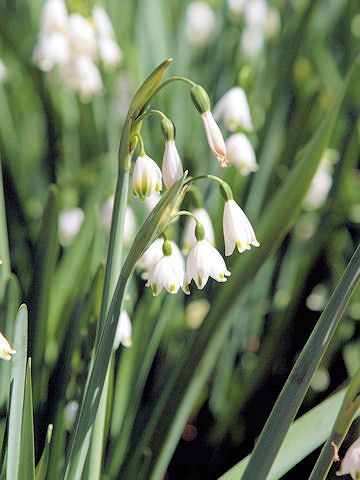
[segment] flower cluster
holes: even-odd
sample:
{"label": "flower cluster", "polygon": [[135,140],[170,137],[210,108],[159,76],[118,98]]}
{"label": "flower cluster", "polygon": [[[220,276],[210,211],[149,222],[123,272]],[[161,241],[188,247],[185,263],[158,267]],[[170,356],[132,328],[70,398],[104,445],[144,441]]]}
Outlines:
{"label": "flower cluster", "polygon": [[216,120],[223,119],[226,126],[232,133],[225,143],[228,161],[234,164],[239,170],[242,175],[247,175],[252,172],[258,171],[258,167],[254,150],[246,134],[253,131],[253,127],[250,110],[245,92],[241,87],[234,87],[224,94],[217,103],[214,110],[214,116]]}
{"label": "flower cluster", "polygon": [[117,43],[111,22],[104,8],[96,5],[92,10],[91,18],[86,18],[78,12],[69,14],[64,0],[46,0],[42,10],[39,38],[34,50],[33,57],[40,69],[47,72],[55,67],[59,68],[61,79],[65,86],[79,93],[82,101],[89,101],[94,94],[102,91],[103,87],[101,75],[97,63],[100,58],[106,70],[111,70],[121,61],[122,53]]}

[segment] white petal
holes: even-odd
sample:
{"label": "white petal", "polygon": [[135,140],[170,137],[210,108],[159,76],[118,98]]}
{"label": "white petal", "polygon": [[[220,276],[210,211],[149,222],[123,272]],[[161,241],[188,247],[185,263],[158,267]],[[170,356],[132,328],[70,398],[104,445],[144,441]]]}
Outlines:
{"label": "white petal", "polygon": [[11,359],[11,355],[15,354],[16,352],[10,345],[9,343],[2,333],[0,331],[0,358],[4,360],[8,361]]}
{"label": "white petal", "polygon": [[258,166],[256,162],[256,158],[255,153],[251,144],[247,137],[241,133],[233,134],[226,140],[226,145],[227,157],[229,161],[239,168],[242,175],[246,175],[250,173],[258,170]]}
{"label": "white petal", "polygon": [[225,143],[221,132],[211,113],[212,112],[204,112],[201,116],[208,142],[210,148],[216,157],[222,167],[225,167],[227,163]]}
{"label": "white petal", "polygon": [[131,339],[132,327],[130,319],[128,314],[126,310],[122,310],[119,317],[117,328],[115,335],[113,347],[116,351],[119,347],[121,342],[125,347],[130,347],[132,342]]}
{"label": "white petal", "polygon": [[[196,209],[192,212],[202,225],[204,228],[205,234],[205,238],[210,244],[214,245],[215,243],[214,232],[211,220],[209,215],[204,208]],[[189,218],[185,233],[183,249],[185,252],[193,246],[196,242],[195,232],[195,228],[196,224],[194,218]]]}
{"label": "white petal", "polygon": [[173,184],[183,175],[183,168],[182,163],[175,144],[174,140],[170,140],[165,142],[165,148],[162,165],[162,171],[163,179],[167,189],[170,189]]}

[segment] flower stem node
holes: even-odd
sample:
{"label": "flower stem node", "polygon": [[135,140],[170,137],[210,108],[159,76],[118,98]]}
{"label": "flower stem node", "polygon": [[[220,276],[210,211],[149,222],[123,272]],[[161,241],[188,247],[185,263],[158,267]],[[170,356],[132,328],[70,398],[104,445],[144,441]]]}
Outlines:
{"label": "flower stem node", "polygon": [[11,360],[11,355],[15,354],[16,352],[10,345],[9,343],[2,333],[0,331],[0,358],[7,361]]}
{"label": "flower stem node", "polygon": [[225,201],[223,217],[223,228],[225,247],[225,255],[228,256],[232,254],[236,246],[240,253],[246,250],[250,250],[251,245],[257,247],[260,245],[256,238],[255,234],[250,222],[238,204],[233,200]]}
{"label": "flower stem node", "polygon": [[197,241],[203,241],[205,238],[205,231],[203,225],[199,223],[197,223],[195,227],[195,237]]}
{"label": "flower stem node", "polygon": [[193,279],[199,289],[203,289],[207,282],[209,277],[211,277],[219,282],[224,282],[228,279],[224,277],[231,275],[226,266],[224,260],[221,255],[207,240],[203,239],[204,240],[198,240],[191,250],[187,259],[186,272],[186,284],[189,284]]}
{"label": "flower stem node", "polygon": [[139,155],[135,163],[133,175],[133,188],[135,195],[140,197],[143,202],[147,197],[151,195],[155,192],[159,193],[162,188],[162,178],[161,171],[156,162],[146,155]]}

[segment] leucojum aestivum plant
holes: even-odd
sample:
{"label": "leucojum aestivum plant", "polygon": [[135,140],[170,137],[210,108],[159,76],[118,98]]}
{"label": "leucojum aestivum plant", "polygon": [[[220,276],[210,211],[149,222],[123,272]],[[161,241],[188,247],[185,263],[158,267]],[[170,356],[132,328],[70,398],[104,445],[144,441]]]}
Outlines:
{"label": "leucojum aestivum plant", "polygon": [[[162,82],[162,77],[172,60],[165,60],[147,78],[136,93],[130,105],[121,134],[118,158],[118,174],[113,204],[106,264],[100,267],[91,287],[101,301],[95,306],[79,302],[78,311],[86,316],[91,308],[98,313],[96,337],[74,429],[69,437],[69,446],[60,466],[52,466],[52,472],[63,472],[66,480],[90,478],[95,471],[100,479],[107,430],[114,355],[114,349],[121,343],[132,352],[140,336],[132,338],[132,325],[124,307],[130,277],[137,263],[144,269],[142,276],[155,298],[165,289],[172,296],[181,290],[186,296],[207,285],[210,278],[223,284],[231,276],[240,284],[244,284],[248,274],[255,275],[287,233],[296,215],[298,206],[305,197],[327,145],[350,75],[314,138],[303,151],[287,182],[280,188],[256,226],[259,241],[247,216],[235,200],[229,184],[217,176],[205,172],[193,177],[183,164],[176,146],[175,126],[166,113],[150,108],[157,94],[173,82],[184,82],[189,88],[189,99],[200,115],[209,146],[221,167],[226,167],[229,158],[245,175],[258,169],[253,149],[244,133],[253,129],[244,92],[239,88],[231,89],[218,104],[214,112],[215,118],[224,117],[232,134],[226,142],[211,112],[209,97],[204,88],[186,77],[172,77]],[[229,325],[229,320],[221,316],[234,293],[229,289],[222,289],[198,334],[189,344],[188,365],[181,372],[181,361],[175,368],[159,402],[148,420],[137,445],[131,445],[129,431],[132,427],[131,408],[119,407],[124,419],[124,437],[114,435],[109,463],[104,467],[110,478],[117,478],[120,463],[125,478],[147,478],[151,461],[150,479],[162,478],[183,427],[201,393],[213,365],[209,358],[216,358]],[[269,472],[316,368],[327,347],[336,326],[359,277],[359,258],[357,250],[296,364],[279,398],[251,457],[235,467],[235,477],[229,471],[226,478],[268,478]],[[12,361],[12,395],[10,404],[7,473],[8,478],[21,478],[22,466],[20,459],[32,457],[31,468],[35,465],[33,446],[23,440],[20,450],[15,447],[23,439],[33,438],[30,361],[26,369],[27,319],[26,306],[21,306],[17,318],[14,348],[0,334],[0,358]],[[200,192],[196,185],[200,182],[215,182],[219,187],[222,203],[222,234],[226,257],[238,252],[252,251],[238,257],[230,268],[214,245],[214,233],[210,216],[204,208]],[[151,204],[151,211],[139,230],[125,259],[123,246],[129,189],[141,201]],[[358,405],[357,397],[358,377],[347,392],[329,444],[333,450],[340,444]],[[161,168],[147,153],[142,127],[149,117],[157,117],[165,144]],[[181,215],[190,218],[181,250],[187,252],[186,263],[178,245],[173,241],[172,230]],[[357,475],[358,465],[354,464],[358,451],[357,443],[345,458],[340,471]],[[37,469],[38,478],[46,478],[52,427],[49,426],[47,443]],[[328,448],[314,468],[314,480],[319,471],[324,472],[332,462]],[[195,200],[196,208],[190,211],[181,206],[187,194]],[[65,435],[52,442],[57,453],[61,450]],[[44,215],[52,211],[56,195],[51,189],[48,209]],[[135,379],[133,388],[141,390],[141,380]],[[129,394],[128,405],[139,401]],[[146,377],[146,370],[139,368],[140,376]],[[161,418],[170,419],[165,426],[161,422]],[[140,360],[134,356],[130,363],[135,364]],[[147,349],[155,349],[150,341]],[[18,410],[24,412],[19,421]],[[131,449],[129,459],[123,460]],[[216,334],[208,335],[213,328]],[[150,439],[153,450],[149,451]]]}

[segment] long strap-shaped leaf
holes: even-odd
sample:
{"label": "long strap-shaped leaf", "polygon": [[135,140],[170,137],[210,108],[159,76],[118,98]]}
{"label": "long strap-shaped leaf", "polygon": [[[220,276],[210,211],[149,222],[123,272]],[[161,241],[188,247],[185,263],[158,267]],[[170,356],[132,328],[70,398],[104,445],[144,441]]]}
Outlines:
{"label": "long strap-shaped leaf", "polygon": [[360,246],[358,246],[344,274],[329,301],[318,322],[290,374],[267,421],[242,478],[246,479],[257,478],[266,479],[287,432],[300,406],[317,367],[326,350],[350,298],[359,281],[360,275]]}
{"label": "long strap-shaped leaf", "polygon": [[66,480],[80,480],[89,446],[91,433],[96,416],[110,358],[113,342],[127,282],[135,264],[154,239],[158,237],[167,225],[176,201],[184,190],[182,187],[187,174],[185,173],[161,199],[145,221],[135,239],[123,266],[99,340],[98,345],[90,375],[82,402],[75,434],[65,475]]}
{"label": "long strap-shaped leaf", "polygon": [[[249,281],[279,245],[293,224],[300,210],[304,198],[319,164],[322,154],[329,142],[341,104],[359,61],[358,56],[349,73],[342,89],[337,96],[331,108],[311,140],[299,154],[295,167],[263,213],[259,222],[258,235],[261,245],[259,249],[242,255],[233,266],[231,279],[220,291],[214,300],[210,311],[192,345],[184,358],[178,361],[184,363],[169,381],[167,399],[162,395],[161,401],[153,416],[151,424],[144,433],[137,450],[137,455],[141,455],[141,451],[145,446],[150,447],[153,453],[150,478],[156,480],[162,478],[195,402],[208,379],[230,327],[226,317],[233,303],[233,298],[243,291]],[[132,466],[136,465],[138,457],[131,461]],[[173,418],[169,425],[168,418]]]}

